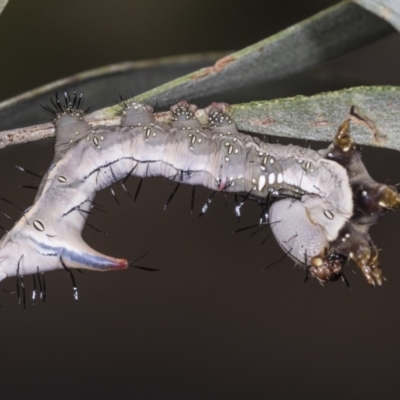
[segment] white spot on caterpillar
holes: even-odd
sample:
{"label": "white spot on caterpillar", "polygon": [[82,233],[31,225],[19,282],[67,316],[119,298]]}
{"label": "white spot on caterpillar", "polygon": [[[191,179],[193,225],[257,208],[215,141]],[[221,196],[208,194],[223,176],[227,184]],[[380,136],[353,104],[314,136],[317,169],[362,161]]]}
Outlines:
{"label": "white spot on caterpillar", "polygon": [[97,147],[99,145],[99,141],[97,137],[95,135],[93,138],[93,142]]}
{"label": "white spot on caterpillar", "polygon": [[277,178],[277,183],[279,184],[283,182],[283,175],[282,173],[278,173]]}
{"label": "white spot on caterpillar", "polygon": [[270,173],[268,177],[268,182],[270,185],[274,184],[275,180],[275,173]]}
{"label": "white spot on caterpillar", "polygon": [[64,183],[68,180],[67,179],[65,176],[61,175],[59,176],[57,177],[59,178],[57,178],[59,182]]}
{"label": "white spot on caterpillar", "polygon": [[262,174],[259,178],[258,185],[258,191],[262,191],[266,184],[266,177],[263,175]]}
{"label": "white spot on caterpillar", "polygon": [[33,223],[34,228],[39,231],[44,231],[44,226],[42,222],[38,220],[34,220]]}
{"label": "white spot on caterpillar", "polygon": [[324,212],[325,217],[329,219],[330,220],[332,220],[334,218],[334,214],[330,211],[326,210]]}

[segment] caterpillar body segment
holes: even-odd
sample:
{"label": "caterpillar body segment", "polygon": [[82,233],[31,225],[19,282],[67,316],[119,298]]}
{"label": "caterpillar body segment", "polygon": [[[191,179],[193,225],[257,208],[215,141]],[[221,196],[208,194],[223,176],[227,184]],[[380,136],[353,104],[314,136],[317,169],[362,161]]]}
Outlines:
{"label": "caterpillar body segment", "polygon": [[123,181],[130,175],[142,177],[162,176],[178,183],[206,186],[216,192],[237,193],[258,199],[265,209],[273,234],[284,251],[299,265],[306,269],[308,276],[318,279],[322,283],[344,278],[343,267],[348,259],[354,259],[370,285],[382,285],[383,278],[378,259],[378,252],[367,231],[386,210],[398,208],[400,202],[398,192],[393,188],[373,181],[361,160],[360,151],[349,135],[349,121],[344,122],[328,149],[321,151],[296,146],[265,143],[249,135],[238,132],[234,122],[225,112],[226,104],[214,103],[203,110],[184,101],[172,106],[161,123],[149,106],[136,103],[123,103],[121,125],[114,127],[102,126],[92,127],[83,120],[82,96],[65,94],[65,105],[57,98],[47,110],[55,116],[56,140],[53,161],[40,186],[33,205],[0,241],[0,279],[65,268],[79,268],[103,271],[128,268],[127,260],[105,256],[90,248],[82,239],[81,233],[92,205],[96,192],[117,182]]}

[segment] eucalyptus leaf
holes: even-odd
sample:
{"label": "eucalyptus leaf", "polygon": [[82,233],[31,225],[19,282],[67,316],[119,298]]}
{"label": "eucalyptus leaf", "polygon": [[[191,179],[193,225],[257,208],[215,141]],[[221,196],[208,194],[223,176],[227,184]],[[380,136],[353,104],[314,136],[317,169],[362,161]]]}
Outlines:
{"label": "eucalyptus leaf", "polygon": [[228,108],[228,112],[235,121],[240,130],[274,136],[331,142],[340,124],[347,118],[351,118],[351,135],[358,144],[374,146],[400,150],[400,87],[386,86],[370,86],[368,87],[358,87],[310,96],[298,96],[268,101],[253,102],[245,104],[233,105]]}
{"label": "eucalyptus leaf", "polygon": [[[367,87],[357,87],[310,96],[298,96],[267,101],[260,101],[228,106],[227,112],[234,120],[240,130],[259,134],[309,140],[314,140],[331,142],[340,124],[347,118],[352,119],[351,130],[352,136],[358,144],[382,147],[400,150],[399,122],[400,118],[400,87],[386,86],[371,86]],[[49,123],[16,130],[0,132],[0,149],[11,144],[28,142],[54,136],[54,125]],[[102,111],[87,116],[87,121],[96,125],[119,125],[120,117],[116,116],[102,119]]]}
{"label": "eucalyptus leaf", "polygon": [[170,80],[214,62],[219,57],[226,53],[214,52],[170,57],[148,60],[114,64],[79,73],[32,90],[0,103],[0,130],[5,130],[29,126],[41,123],[48,119],[48,115],[40,108],[40,104],[47,104],[54,92],[67,90],[71,91],[84,92],[85,98],[90,99],[86,106],[90,106],[92,111],[106,106],[115,105],[119,95],[126,98],[164,83]]}
{"label": "eucalyptus leaf", "polygon": [[400,32],[400,0],[352,0],[356,3],[387,21],[395,27]]}
{"label": "eucalyptus leaf", "polygon": [[[182,70],[167,61],[159,65],[158,61],[139,63],[131,63],[121,66],[111,66],[81,74],[56,82],[0,104],[0,130],[36,124],[43,121],[43,116],[38,119],[37,106],[39,101],[45,103],[50,92],[62,88],[82,91],[99,100],[94,109],[114,102],[109,99],[112,89],[112,97],[116,98],[119,86],[123,90],[133,85],[133,81],[145,82],[144,87],[135,87],[136,91],[147,90],[151,87],[155,88],[135,97],[135,100],[162,107],[182,98],[197,100],[258,83],[290,75],[338,56],[367,44],[394,31],[391,26],[369,12],[350,2],[344,1],[317,14],[271,37],[228,56],[221,58],[211,67],[204,68],[159,86],[158,76],[164,82],[181,75]],[[53,124],[44,124],[0,133],[0,148],[12,144],[36,140],[54,135]],[[118,120],[116,107],[112,106],[98,111],[88,117],[101,123],[114,124]],[[121,69],[153,77],[127,80]],[[194,59],[194,63],[209,65],[210,57]],[[115,79],[121,78],[120,73],[122,77],[118,85]],[[185,59],[180,66],[186,67]],[[264,132],[261,125],[260,133]],[[149,72],[153,66],[155,70]]]}
{"label": "eucalyptus leaf", "polygon": [[268,38],[219,60],[212,66],[187,75],[135,97],[135,100],[145,102],[151,105],[165,106],[170,103],[171,99],[185,98],[196,99],[225,92],[233,88],[237,89],[290,75],[325,62],[368,44],[393,32],[393,28],[387,23],[353,3],[344,1],[333,6]]}

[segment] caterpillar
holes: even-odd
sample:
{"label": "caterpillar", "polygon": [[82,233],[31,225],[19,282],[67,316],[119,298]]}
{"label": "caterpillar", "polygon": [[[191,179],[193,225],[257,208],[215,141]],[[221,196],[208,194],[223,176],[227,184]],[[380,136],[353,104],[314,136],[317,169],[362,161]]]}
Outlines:
{"label": "caterpillar", "polygon": [[321,283],[340,280],[347,282],[342,269],[349,260],[354,260],[369,284],[381,286],[384,279],[378,259],[378,251],[367,231],[386,211],[399,208],[400,197],[395,187],[377,183],[369,175],[361,159],[360,149],[349,134],[350,120],[345,119],[328,148],[317,151],[292,145],[271,144],[237,130],[235,123],[226,112],[226,103],[214,103],[203,109],[184,101],[179,102],[163,113],[154,113],[150,106],[129,101],[120,102],[121,122],[119,126],[92,126],[85,121],[85,112],[82,108],[84,96],[65,92],[62,100],[56,95],[49,106],[43,106],[53,116],[56,135],[53,160],[40,185],[33,204],[0,240],[0,281],[8,277],[17,277],[17,281],[25,275],[36,274],[41,284],[40,275],[51,270],[66,269],[74,281],[71,269],[87,269],[101,271],[125,269],[130,265],[127,260],[104,255],[92,249],[82,240],[81,233],[93,206],[96,192],[118,182],[125,183],[129,176],[134,175],[141,178],[162,176],[178,184],[169,201],[180,184],[201,185],[214,190],[202,209],[201,215],[206,212],[216,193],[234,193],[236,201],[235,214],[240,219],[241,206],[249,199],[257,201],[262,208],[259,224],[269,224],[272,232],[285,254],[306,270],[306,277],[315,279]]}

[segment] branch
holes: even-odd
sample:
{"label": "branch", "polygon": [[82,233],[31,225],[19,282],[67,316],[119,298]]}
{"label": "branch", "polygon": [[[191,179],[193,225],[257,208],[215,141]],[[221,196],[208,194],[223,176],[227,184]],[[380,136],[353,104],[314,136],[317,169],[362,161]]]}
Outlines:
{"label": "branch", "polygon": [[124,96],[133,94],[126,89],[131,87],[139,93],[160,85],[181,75],[210,64],[227,53],[221,52],[209,52],[138,61],[113,64],[82,72],[37,88],[0,103],[0,131],[33,125],[43,122],[45,113],[38,112],[40,104],[46,104],[55,91],[83,92],[86,98],[95,99],[94,109],[99,109],[114,104],[119,93]]}
{"label": "branch", "polygon": [[[302,96],[266,101],[261,101],[229,106],[227,112],[234,120],[239,130],[272,136],[280,136],[301,139],[331,142],[333,137],[342,121],[350,116],[353,121],[351,134],[358,144],[383,147],[400,150],[399,122],[400,118],[400,87],[386,86],[372,86],[370,87],[358,87],[320,94],[312,96]],[[0,149],[12,144],[24,143],[54,136],[54,129],[53,124],[44,124],[26,128],[0,132]],[[103,109],[86,116],[84,120],[93,126],[103,125],[112,126],[120,124],[120,116],[105,116]],[[163,121],[166,113],[157,113],[156,117],[158,121]]]}

